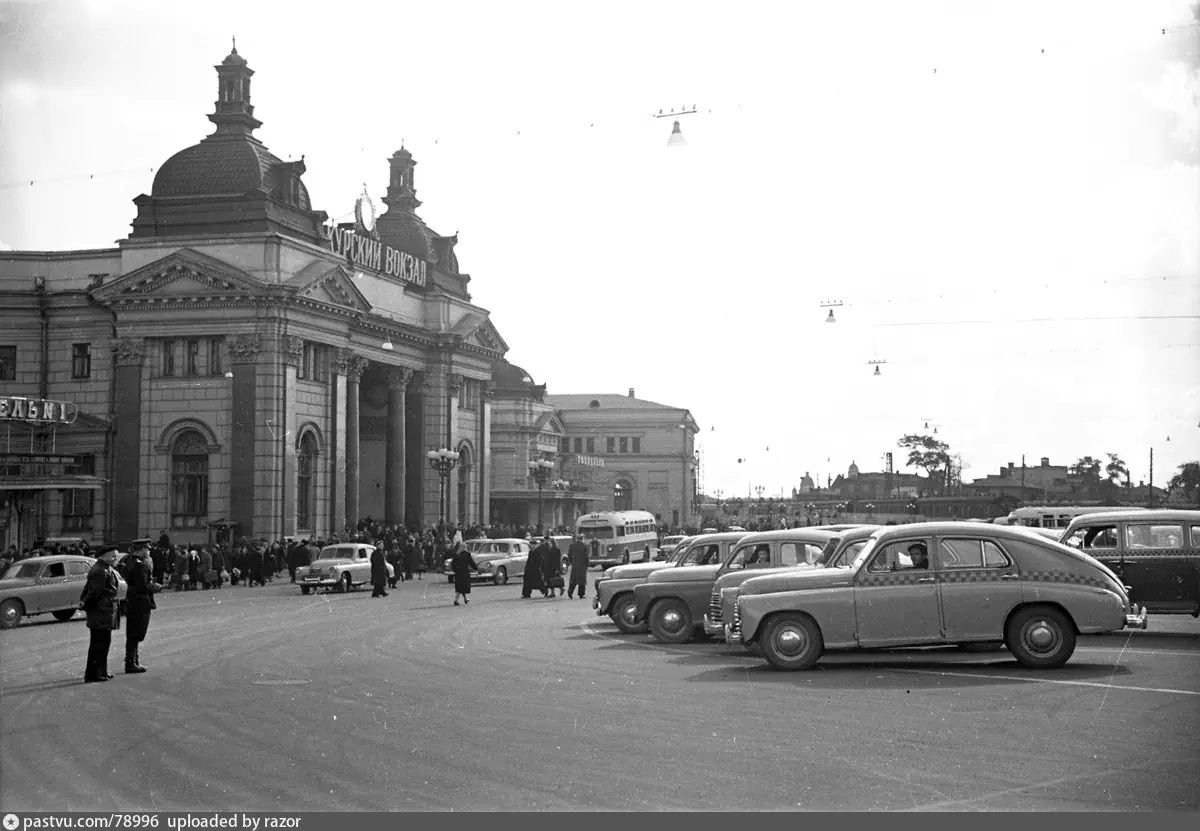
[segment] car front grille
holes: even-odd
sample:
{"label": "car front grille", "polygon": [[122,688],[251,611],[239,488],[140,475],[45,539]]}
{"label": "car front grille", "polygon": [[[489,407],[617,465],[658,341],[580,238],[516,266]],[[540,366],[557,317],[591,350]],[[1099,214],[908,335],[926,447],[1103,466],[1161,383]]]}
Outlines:
{"label": "car front grille", "polygon": [[732,611],[732,619],[730,625],[731,632],[740,633],[741,631],[741,625],[740,604],[735,604]]}
{"label": "car front grille", "polygon": [[709,619],[714,623],[718,624],[722,622],[722,610],[720,593],[720,589],[714,588],[710,596],[709,611]]}

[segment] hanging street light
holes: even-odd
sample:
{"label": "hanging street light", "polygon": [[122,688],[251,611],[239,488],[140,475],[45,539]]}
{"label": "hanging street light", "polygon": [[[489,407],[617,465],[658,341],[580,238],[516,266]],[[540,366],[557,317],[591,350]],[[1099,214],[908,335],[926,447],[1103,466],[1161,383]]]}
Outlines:
{"label": "hanging street light", "polygon": [[549,481],[554,468],[553,462],[543,459],[535,459],[528,462],[529,475],[536,481],[538,491],[537,514],[537,534],[543,533],[542,525],[543,515],[543,489]]}
{"label": "hanging street light", "polygon": [[439,495],[439,523],[444,527],[445,521],[447,477],[457,464],[460,457],[458,452],[444,448],[434,450],[430,450],[426,454],[432,468],[438,472],[440,484]]}

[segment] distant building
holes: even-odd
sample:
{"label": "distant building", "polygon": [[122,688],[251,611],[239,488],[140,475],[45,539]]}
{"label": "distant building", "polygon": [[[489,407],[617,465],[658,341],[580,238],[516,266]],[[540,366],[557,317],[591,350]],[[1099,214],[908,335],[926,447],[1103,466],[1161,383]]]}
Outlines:
{"label": "distant building", "polygon": [[[697,480],[700,461],[695,450],[695,436],[699,428],[689,410],[637,398],[632,387],[626,395],[600,393],[547,395],[546,400],[560,415],[566,432],[558,447],[564,478],[583,477],[590,492],[599,495],[590,510],[647,510],[672,529],[694,526],[699,517]],[[579,460],[600,460],[604,466],[593,466]]]}

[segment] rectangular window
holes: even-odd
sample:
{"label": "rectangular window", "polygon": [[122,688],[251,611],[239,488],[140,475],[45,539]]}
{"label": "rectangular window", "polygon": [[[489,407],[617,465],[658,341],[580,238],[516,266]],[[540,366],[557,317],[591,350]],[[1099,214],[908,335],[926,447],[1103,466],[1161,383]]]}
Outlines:
{"label": "rectangular window", "polygon": [[90,343],[76,343],[72,345],[72,378],[76,379],[89,378],[91,371],[91,364]]}
{"label": "rectangular window", "polygon": [[595,438],[586,438],[586,454],[595,454]]}
{"label": "rectangular window", "polygon": [[1182,525],[1138,524],[1127,525],[1127,547],[1131,549],[1142,548],[1156,548],[1177,549],[1182,547],[1183,536]]}
{"label": "rectangular window", "polygon": [[223,374],[221,355],[222,351],[223,339],[214,337],[208,339],[208,375],[219,375]]}
{"label": "rectangular window", "polygon": [[321,344],[305,341],[301,357],[296,376],[300,379],[322,382],[326,380],[326,360],[325,347]]}
{"label": "rectangular window", "polygon": [[628,438],[624,437],[620,437],[619,442],[619,452],[623,454],[628,452]]}
{"label": "rectangular window", "polygon": [[172,339],[164,339],[161,343],[161,374],[165,377],[171,377],[175,375],[175,341]]}
{"label": "rectangular window", "polygon": [[0,380],[16,380],[16,345],[4,345],[0,347]]}
{"label": "rectangular window", "polygon": [[91,530],[93,519],[94,492],[89,489],[68,489],[63,491],[62,508],[63,531],[76,531]]}
{"label": "rectangular window", "polygon": [[188,339],[186,342],[186,356],[185,367],[186,375],[191,376],[199,375],[200,341],[195,339]]}
{"label": "rectangular window", "polygon": [[560,453],[566,453],[570,452],[570,439],[567,437],[561,437],[560,442]]}
{"label": "rectangular window", "polygon": [[615,452],[615,437],[606,437],[606,452],[610,454]]}
{"label": "rectangular window", "polygon": [[581,437],[577,437],[573,439],[573,446],[574,452],[578,454],[583,452],[583,441]]}
{"label": "rectangular window", "polygon": [[632,445],[632,453],[639,454],[641,453],[640,441],[640,437],[634,437],[631,439]]}

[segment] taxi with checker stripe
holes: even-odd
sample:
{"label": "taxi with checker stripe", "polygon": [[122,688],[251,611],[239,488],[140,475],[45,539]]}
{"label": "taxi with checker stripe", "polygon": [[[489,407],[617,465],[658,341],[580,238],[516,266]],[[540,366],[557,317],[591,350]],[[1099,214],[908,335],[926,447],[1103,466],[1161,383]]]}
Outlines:
{"label": "taxi with checker stripe", "polygon": [[1113,571],[1093,557],[1056,542],[1015,529],[967,522],[938,522],[885,527],[874,532],[852,563],[840,567],[785,571],[753,578],[743,583],[725,630],[727,642],[756,650],[777,669],[801,669],[813,666],[825,650],[1004,643],[1022,665],[1033,668],[1056,668],[1066,663],[1074,652],[1077,636],[1113,632],[1127,627],[1146,629],[1146,609],[1133,607],[1126,589]]}

